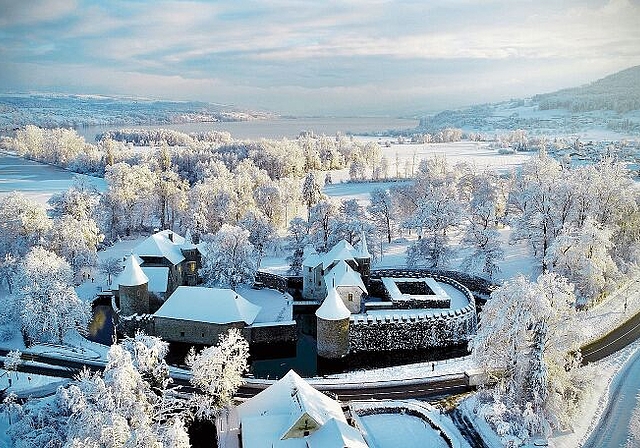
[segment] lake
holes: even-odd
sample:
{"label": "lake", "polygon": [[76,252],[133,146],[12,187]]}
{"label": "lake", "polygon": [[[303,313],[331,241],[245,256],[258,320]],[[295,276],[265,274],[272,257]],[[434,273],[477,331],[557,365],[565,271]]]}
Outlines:
{"label": "lake", "polygon": [[235,122],[219,122],[189,123],[154,125],[105,125],[81,127],[76,130],[89,142],[94,142],[96,135],[111,130],[127,128],[146,129],[171,129],[185,133],[215,131],[228,131],[233,138],[257,140],[263,138],[270,139],[295,138],[303,131],[312,131],[317,134],[334,135],[338,133],[351,134],[379,133],[388,130],[396,130],[417,128],[418,119],[408,119],[384,117],[349,117],[345,118],[335,117],[305,117],[301,118],[280,118]]}
{"label": "lake", "polygon": [[75,173],[58,167],[41,163],[4,153],[0,153],[0,197],[14,191],[18,191],[39,202],[46,203],[52,194],[67,190],[73,184],[76,177],[83,178],[93,185],[100,191],[104,191],[106,187],[105,179]]}

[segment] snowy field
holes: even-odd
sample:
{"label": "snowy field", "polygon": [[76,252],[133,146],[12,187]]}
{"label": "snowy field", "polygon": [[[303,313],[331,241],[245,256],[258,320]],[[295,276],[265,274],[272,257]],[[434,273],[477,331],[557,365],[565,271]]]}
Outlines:
{"label": "snowy field", "polygon": [[361,417],[368,436],[368,440],[372,446],[379,448],[394,448],[400,446],[407,448],[421,448],[425,446],[435,448],[447,448],[448,446],[445,440],[441,437],[422,419],[414,416],[403,414],[380,414]]}

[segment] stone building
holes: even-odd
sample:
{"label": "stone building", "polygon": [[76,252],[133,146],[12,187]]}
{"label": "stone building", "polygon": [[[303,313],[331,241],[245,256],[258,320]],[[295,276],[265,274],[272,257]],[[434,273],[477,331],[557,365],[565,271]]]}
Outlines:
{"label": "stone building", "polygon": [[[232,328],[244,330],[254,322],[260,310],[259,306],[253,304],[237,293],[229,289],[183,286],[179,286],[160,308],[153,315],[153,324],[155,334],[168,341],[210,345],[217,344],[220,335]],[[246,340],[251,340],[250,333],[244,331]]]}
{"label": "stone building", "polygon": [[[358,302],[347,306],[354,309],[354,312],[359,312],[360,301],[367,295],[366,285],[370,274],[371,257],[368,251],[365,234],[361,234],[359,245],[355,249],[350,243],[344,240],[339,241],[327,254],[319,254],[311,248],[308,249],[302,266],[303,286],[302,296],[306,300],[322,301],[326,297],[328,290],[327,280],[340,280],[338,292],[345,302]],[[356,288],[361,291],[353,290],[349,288]],[[349,294],[353,295],[349,299]]]}
{"label": "stone building", "polygon": [[316,390],[292,370],[281,379],[252,398],[248,399],[234,410],[237,414],[240,430],[239,437],[242,448],[271,448],[276,447],[299,448],[345,448],[364,448],[368,446],[359,431],[348,424],[339,402]]}

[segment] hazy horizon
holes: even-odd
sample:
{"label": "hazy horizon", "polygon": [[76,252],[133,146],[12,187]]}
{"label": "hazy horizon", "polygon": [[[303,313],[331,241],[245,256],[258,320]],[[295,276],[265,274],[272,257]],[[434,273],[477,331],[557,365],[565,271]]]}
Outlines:
{"label": "hazy horizon", "polygon": [[351,116],[409,115],[527,96],[581,85],[640,63],[640,30],[635,22],[640,15],[640,3],[636,0],[541,2],[494,0],[479,2],[463,0],[430,2],[366,1],[302,3],[282,0],[267,2],[141,1],[41,0],[25,3],[0,0],[4,14],[0,19],[0,81],[3,92],[41,92],[114,95],[173,100],[196,100],[276,112],[284,115]]}

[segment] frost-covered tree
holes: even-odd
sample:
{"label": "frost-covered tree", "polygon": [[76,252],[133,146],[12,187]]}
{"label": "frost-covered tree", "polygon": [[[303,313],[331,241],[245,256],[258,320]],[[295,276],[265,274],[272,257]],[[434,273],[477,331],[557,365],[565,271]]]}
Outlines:
{"label": "frost-covered tree", "polygon": [[78,272],[84,268],[96,266],[97,260],[97,249],[99,244],[104,240],[104,236],[92,218],[78,219],[70,215],[64,215],[54,221],[54,230],[49,238],[49,247],[59,255],[69,261],[75,272]]}
{"label": "frost-covered tree", "polygon": [[370,192],[370,203],[368,210],[379,231],[386,236],[387,242],[391,244],[394,227],[394,221],[393,217],[394,209],[392,197],[388,190],[377,188]]}
{"label": "frost-covered tree", "polygon": [[408,216],[403,225],[407,228],[416,230],[421,238],[411,246],[407,253],[407,262],[409,266],[425,265],[431,267],[441,267],[445,265],[453,252],[449,239],[449,232],[461,222],[463,208],[458,197],[456,181],[456,173],[449,168],[445,159],[440,157],[421,161],[415,181],[412,185],[397,190],[396,194],[403,214]]}
{"label": "frost-covered tree", "polygon": [[52,226],[52,220],[48,217],[46,209],[43,205],[29,199],[19,192],[13,192],[0,198],[0,256],[4,258],[7,253],[15,257],[22,257],[35,245],[42,245],[46,243],[46,237]]}
{"label": "frost-covered tree", "polygon": [[253,283],[257,267],[257,255],[254,247],[249,240],[249,232],[241,228],[224,224],[215,235],[208,235],[203,238],[205,243],[204,250],[203,266],[200,270],[200,274],[207,286],[235,288],[238,284],[249,284]]}
{"label": "frost-covered tree", "polygon": [[112,277],[118,276],[123,269],[123,263],[121,258],[112,257],[108,257],[100,262],[98,267],[101,272],[107,275],[108,285],[111,285],[112,281]]}
{"label": "frost-covered tree", "polygon": [[463,244],[470,248],[472,252],[462,261],[462,268],[467,271],[480,272],[492,278],[499,270],[499,262],[503,259],[504,253],[501,246],[500,235],[497,229],[499,219],[498,212],[500,204],[496,177],[489,173],[470,173],[466,176],[470,196],[466,212],[468,223],[463,236]]}
{"label": "frost-covered tree", "polygon": [[289,234],[289,240],[286,248],[291,252],[291,256],[287,257],[290,267],[288,272],[293,275],[299,275],[301,272],[305,246],[308,244],[308,237],[309,229],[308,222],[299,217],[291,220],[288,230]]}
{"label": "frost-covered tree", "polygon": [[243,228],[249,232],[248,239],[255,249],[258,256],[256,265],[259,267],[262,259],[268,247],[274,242],[277,237],[277,232],[269,220],[264,216],[249,212],[239,223],[241,228]]}
{"label": "frost-covered tree", "polygon": [[36,246],[26,255],[17,272],[15,281],[22,326],[23,334],[32,341],[61,343],[65,334],[69,331],[74,329],[85,332],[91,313],[89,304],[79,299],[72,285],[73,272],[70,266],[64,259],[40,246]]}
{"label": "frost-covered tree", "polygon": [[107,363],[104,373],[91,373],[85,370],[68,386],[59,388],[55,396],[42,402],[31,401],[19,409],[19,417],[8,432],[12,439],[33,447],[63,446],[76,447],[153,447],[166,446],[189,447],[188,437],[184,423],[187,406],[185,402],[166,388],[167,383],[156,383],[152,381],[159,366],[163,365],[166,343],[139,333],[135,338],[125,340],[123,344],[113,345],[108,352]]}
{"label": "frost-covered tree", "polygon": [[239,330],[231,329],[228,333],[221,335],[217,346],[208,347],[197,353],[192,349],[186,359],[186,363],[193,372],[191,383],[203,392],[193,397],[193,404],[195,408],[195,414],[198,418],[211,419],[218,415],[219,411],[230,403],[232,398],[237,390],[244,382],[242,375],[247,371],[249,348],[247,341],[243,338]]}
{"label": "frost-covered tree", "polygon": [[304,179],[302,187],[302,199],[307,207],[308,215],[309,219],[311,215],[311,208],[316,204],[323,199],[324,195],[322,192],[322,187],[313,171],[309,171]]}
{"label": "frost-covered tree", "polygon": [[52,209],[51,214],[55,217],[70,216],[78,220],[95,219],[96,209],[99,203],[100,198],[100,194],[95,187],[83,178],[79,176],[75,176],[73,185],[68,189],[62,192],[53,194],[48,202]]}
{"label": "frost-covered tree", "polygon": [[310,232],[309,235],[311,241],[321,253],[329,250],[331,238],[332,224],[338,213],[338,207],[330,200],[322,200],[309,210],[309,219],[308,223]]}
{"label": "frost-covered tree", "polygon": [[470,343],[470,348],[477,363],[490,373],[499,373],[494,399],[501,402],[522,418],[528,408],[537,416],[539,423],[534,430],[538,433],[548,433],[550,428],[558,428],[570,421],[587,387],[587,383],[579,371],[580,359],[580,335],[575,312],[575,297],[572,286],[563,278],[552,273],[541,275],[535,283],[531,283],[522,275],[508,281],[493,293],[484,308],[477,333]]}
{"label": "frost-covered tree", "polygon": [[599,225],[591,218],[587,218],[581,228],[565,228],[552,244],[547,255],[548,263],[552,270],[575,284],[579,304],[584,305],[616,287],[620,274],[610,254],[612,246],[612,231]]}

